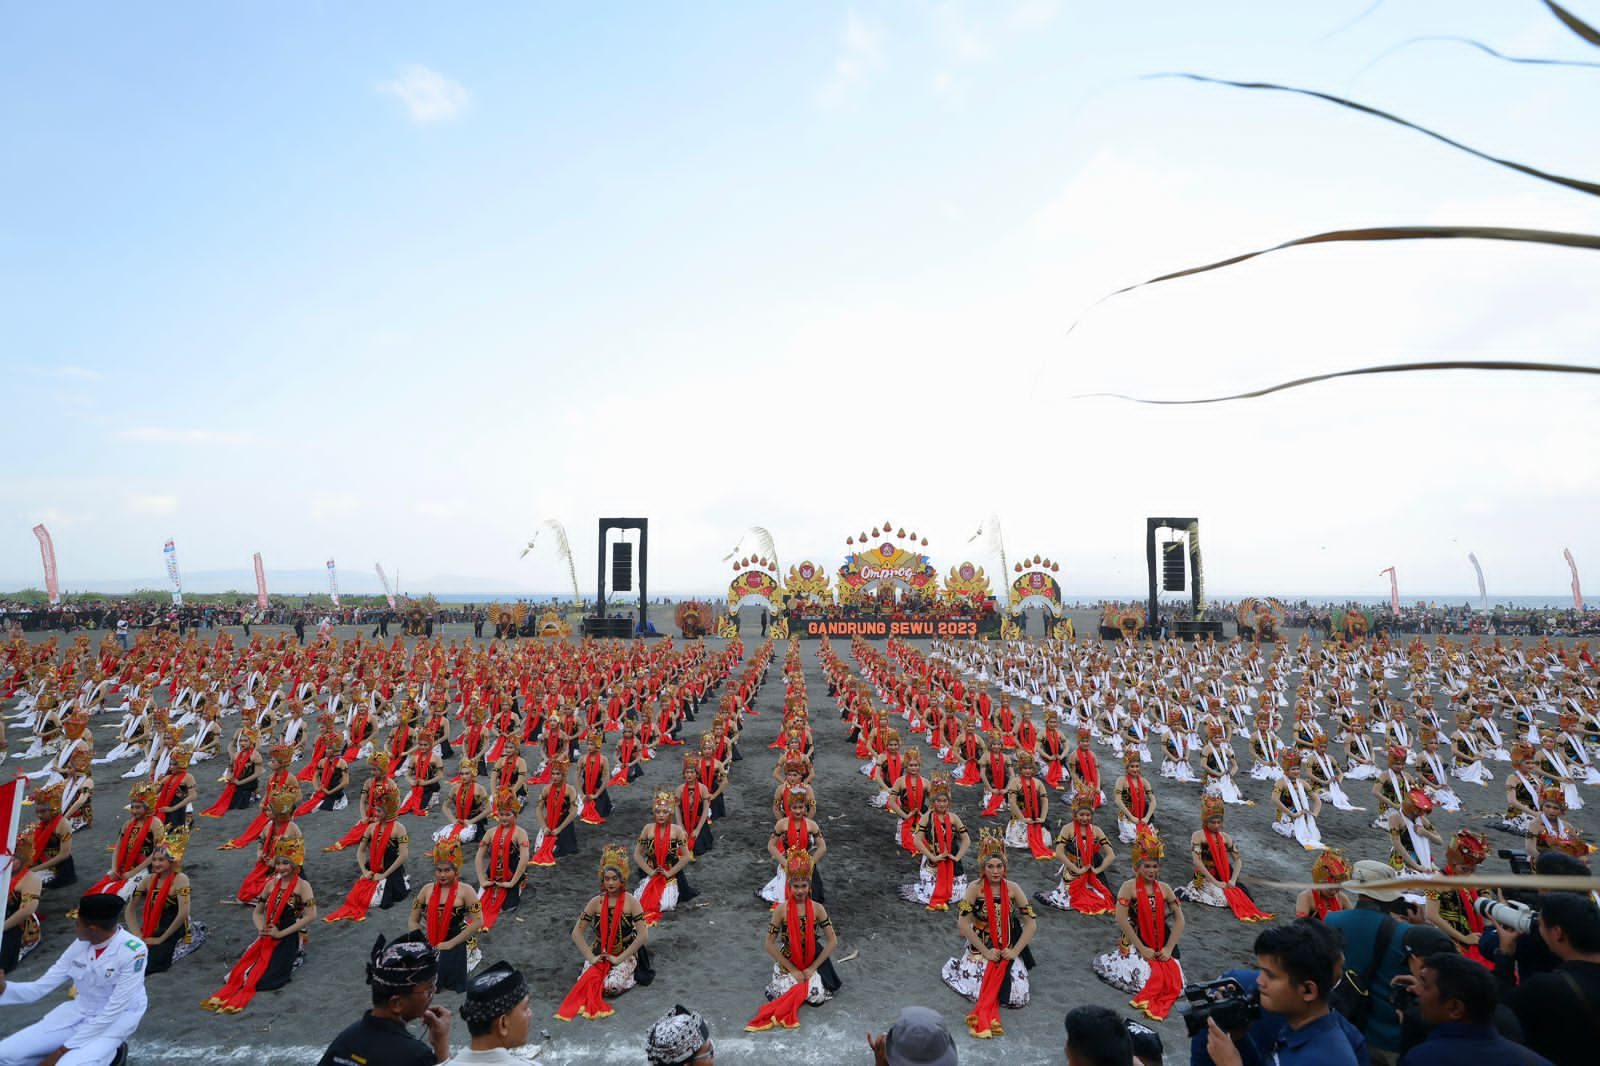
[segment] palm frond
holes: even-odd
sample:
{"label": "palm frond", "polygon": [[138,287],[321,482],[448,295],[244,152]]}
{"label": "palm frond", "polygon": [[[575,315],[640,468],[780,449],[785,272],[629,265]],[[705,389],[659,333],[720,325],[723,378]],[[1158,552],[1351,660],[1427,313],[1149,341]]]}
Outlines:
{"label": "palm frond", "polygon": [[1589,25],[1552,0],[1544,0],[1546,7],[1564,24],[1575,34],[1592,45],[1600,48],[1600,31]]}
{"label": "palm frond", "polygon": [[1460,36],[1439,35],[1416,37],[1393,46],[1381,53],[1358,72],[1358,76],[1389,57],[1416,44],[1426,43],[1447,42],[1466,45],[1501,61],[1518,64],[1581,68],[1600,68],[1600,62],[1538,57],[1516,56],[1503,53],[1477,40]]}

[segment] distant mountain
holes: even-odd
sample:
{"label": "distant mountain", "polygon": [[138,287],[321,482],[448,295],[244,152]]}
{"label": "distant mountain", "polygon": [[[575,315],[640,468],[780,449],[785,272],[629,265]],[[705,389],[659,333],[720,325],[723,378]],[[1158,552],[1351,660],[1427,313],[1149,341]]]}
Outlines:
{"label": "distant mountain", "polygon": [[[455,575],[437,575],[415,580],[402,572],[400,593],[531,595],[538,591],[516,583],[502,580]],[[256,587],[254,571],[249,569],[182,572],[183,591],[199,594],[228,592],[253,593]],[[269,594],[289,596],[328,592],[327,569],[285,570],[266,568],[265,575]],[[167,590],[171,587],[163,573],[144,577],[74,579],[63,581],[63,592],[85,591],[119,594],[139,589]],[[337,569],[340,592],[355,595],[381,594],[384,590],[372,568]],[[39,586],[40,582],[35,578],[31,580],[0,580],[0,589],[19,589]]]}

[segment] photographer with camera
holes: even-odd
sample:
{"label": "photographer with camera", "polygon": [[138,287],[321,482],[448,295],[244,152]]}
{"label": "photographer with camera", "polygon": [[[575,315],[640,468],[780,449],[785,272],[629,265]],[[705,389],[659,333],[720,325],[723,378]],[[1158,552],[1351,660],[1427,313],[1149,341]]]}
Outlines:
{"label": "photographer with camera", "polygon": [[1328,914],[1324,922],[1344,937],[1344,978],[1352,993],[1350,1005],[1339,1008],[1362,1032],[1368,1043],[1368,1054],[1374,1066],[1392,1066],[1398,1059],[1400,1028],[1392,996],[1393,978],[1405,972],[1402,938],[1405,926],[1394,914],[1412,909],[1398,889],[1376,889],[1363,886],[1391,880],[1396,876],[1394,868],[1375,859],[1355,862],[1349,883],[1356,896],[1355,908]]}
{"label": "photographer with camera", "polygon": [[[1460,953],[1458,946],[1444,930],[1425,924],[1405,927],[1402,940],[1408,972],[1394,978],[1391,996],[1401,1016],[1400,1054],[1403,1061],[1408,1052],[1428,1039],[1433,1022],[1424,1014],[1419,999],[1418,990],[1423,980],[1422,970],[1436,956]],[[1518,1044],[1522,1042],[1522,1028],[1514,1013],[1502,1003],[1497,1003],[1492,1010],[1489,1022],[1504,1039]],[[1462,955],[1488,976],[1490,972],[1469,955]]]}
{"label": "photographer with camera", "polygon": [[[1484,896],[1475,902],[1475,907],[1491,924],[1481,936],[1480,949],[1493,963],[1502,998],[1507,998],[1519,983],[1535,975],[1554,971],[1561,962],[1539,935],[1521,935],[1534,931],[1539,906],[1545,893],[1541,890],[1531,893],[1507,890],[1511,902],[1500,902]],[[1510,862],[1512,873],[1522,875],[1533,873],[1554,876],[1588,876],[1590,872],[1581,861],[1570,855],[1554,851],[1541,854],[1536,862],[1530,862],[1525,852],[1502,849],[1497,854]]]}
{"label": "photographer with camera", "polygon": [[1593,1063],[1600,1052],[1600,910],[1592,895],[1566,892],[1548,892],[1541,895],[1536,932],[1513,937],[1518,940],[1540,938],[1560,961],[1555,971],[1524,978],[1506,1000],[1523,1026],[1527,1046],[1558,1066]]}
{"label": "photographer with camera", "polygon": [[[1198,1038],[1199,1016],[1204,1016],[1204,1060],[1219,1066],[1235,1066],[1271,1062],[1279,1066],[1353,1066],[1367,1060],[1358,1056],[1354,1043],[1361,1037],[1351,1033],[1344,1019],[1330,1008],[1328,997],[1339,975],[1341,956],[1337,935],[1315,920],[1303,919],[1266,928],[1253,943],[1259,968],[1254,978],[1254,995],[1220,1000],[1209,998],[1207,985],[1186,990],[1185,1019]],[[1266,1017],[1250,1025],[1255,1004]],[[1204,1061],[1196,1053],[1191,1062]]]}

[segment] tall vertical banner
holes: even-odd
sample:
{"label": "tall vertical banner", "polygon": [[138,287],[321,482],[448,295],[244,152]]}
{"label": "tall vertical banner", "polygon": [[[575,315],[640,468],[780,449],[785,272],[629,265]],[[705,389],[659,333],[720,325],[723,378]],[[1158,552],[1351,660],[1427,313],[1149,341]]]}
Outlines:
{"label": "tall vertical banner", "polygon": [[268,606],[267,589],[262,555],[258,552],[253,555],[253,562],[257,588],[257,605],[259,610],[266,610]]}
{"label": "tall vertical banner", "polygon": [[163,548],[169,580],[173,586],[172,601],[175,606],[182,606],[181,578],[176,557],[175,542],[169,538]]}
{"label": "tall vertical banner", "polygon": [[1485,580],[1481,566],[1474,553],[1469,552],[1467,556],[1476,573],[1481,609],[1486,611],[1488,606]]}
{"label": "tall vertical banner", "polygon": [[[9,885],[19,831],[20,821],[27,778],[19,775],[4,785],[0,785],[0,884]],[[0,924],[4,923],[9,893],[0,893]]]}
{"label": "tall vertical banner", "polygon": [[1577,567],[1573,556],[1569,549],[1564,549],[1564,557],[1569,566],[1571,574],[1571,588],[1575,610],[1581,612],[1585,610]]}
{"label": "tall vertical banner", "polygon": [[49,599],[49,603],[53,606],[59,604],[60,594],[56,560],[51,537],[47,529],[43,524],[38,524],[32,530],[39,542],[43,566],[45,586]]}
{"label": "tall vertical banner", "polygon": [[334,559],[330,558],[326,563],[329,579],[331,600],[334,607],[340,607],[340,597],[338,588],[335,563]]}
{"label": "tall vertical banner", "polygon": [[375,563],[375,570],[382,584],[389,607],[394,610],[396,604],[396,600],[389,581],[380,563]]}
{"label": "tall vertical banner", "polygon": [[1379,572],[1379,576],[1388,575],[1390,579],[1391,589],[1391,608],[1393,616],[1397,617],[1401,614],[1400,599],[1398,590],[1396,569],[1392,566]]}

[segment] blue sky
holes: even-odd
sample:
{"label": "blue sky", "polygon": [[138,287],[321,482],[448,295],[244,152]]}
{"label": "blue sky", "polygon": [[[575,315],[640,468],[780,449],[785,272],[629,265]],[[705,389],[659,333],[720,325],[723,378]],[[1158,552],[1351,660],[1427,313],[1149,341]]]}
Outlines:
{"label": "blue sky", "polygon": [[66,584],[160,574],[160,543],[175,536],[185,569],[315,568],[330,554],[351,568],[471,575],[556,590],[565,576],[546,550],[519,561],[519,545],[548,516],[567,522],[587,574],[597,514],[650,515],[658,587],[709,588],[725,577],[721,557],[751,524],[772,530],[783,561],[839,562],[845,534],[884,513],[927,530],[936,562],[958,563],[981,516],[1000,513],[1011,550],[1061,559],[1068,593],[1140,588],[1144,515],[1193,512],[1204,521],[1209,581],[1219,590],[1383,591],[1378,569],[1396,564],[1405,589],[1471,589],[1465,551],[1476,550],[1495,589],[1559,593],[1567,584],[1560,549],[1600,566],[1600,403],[1586,380],[1460,376],[1347,382],[1251,403],[1172,411],[1069,398],[1081,392],[1210,393],[1363,362],[1458,357],[1595,361],[1600,260],[1591,253],[1469,244],[1308,250],[1085,309],[1111,288],[1179,266],[1335,226],[1439,221],[1600,228],[1600,204],[1312,101],[1138,77],[1169,69],[1284,82],[1355,96],[1500,154],[1580,177],[1600,174],[1593,116],[1600,71],[1515,67],[1451,44],[1418,44],[1369,67],[1388,47],[1423,34],[1466,34],[1513,53],[1600,59],[1531,0],[1477,4],[1392,0],[1350,26],[1369,4],[1018,2],[977,4],[633,5],[31,5],[10,10],[0,56],[7,166],[0,173],[0,368],[9,398],[0,486],[0,579],[38,583],[33,522],[50,524]]}

